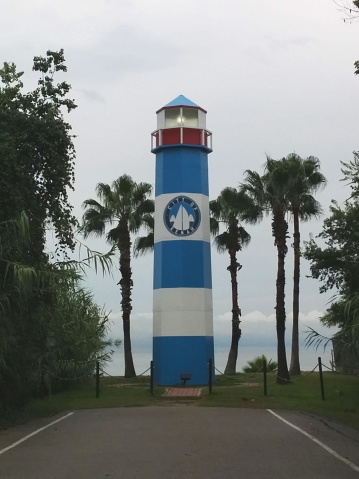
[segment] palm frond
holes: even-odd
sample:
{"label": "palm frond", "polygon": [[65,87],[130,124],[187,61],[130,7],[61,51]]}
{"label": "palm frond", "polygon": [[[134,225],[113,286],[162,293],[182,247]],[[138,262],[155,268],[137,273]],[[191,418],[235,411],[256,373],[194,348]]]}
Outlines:
{"label": "palm frond", "polygon": [[251,235],[241,226],[239,226],[238,229],[238,235],[239,233],[241,247],[246,246],[250,243],[251,239]]}
{"label": "palm frond", "polygon": [[107,208],[112,209],[114,205],[114,196],[112,191],[110,185],[101,182],[97,184],[96,189],[96,193],[98,197],[101,201],[105,208]]}
{"label": "palm frond", "polygon": [[142,225],[149,233],[145,236],[141,236],[136,238],[135,240],[133,249],[135,257],[146,254],[153,251],[154,247],[154,216],[153,212],[149,212],[151,213],[144,214],[142,218]]}
{"label": "palm frond", "polygon": [[107,223],[111,224],[113,220],[111,212],[108,208],[101,205],[94,200],[86,200],[84,203],[84,207],[88,209],[83,213],[83,219],[82,224],[79,230],[84,236],[86,238],[90,236],[100,237],[104,235]]}
{"label": "palm frond", "polygon": [[24,294],[26,294],[30,292],[38,281],[39,277],[38,278],[38,273],[34,267],[16,263],[11,266],[13,266],[14,276],[15,283]]}
{"label": "palm frond", "polygon": [[135,233],[143,226],[146,221],[146,217],[153,215],[154,211],[154,201],[151,199],[142,196],[142,200],[139,204],[134,204],[134,208],[131,215],[129,217],[129,229],[131,233]]}
{"label": "palm frond", "polygon": [[147,213],[143,215],[142,222],[142,226],[148,231],[153,232],[154,230],[154,216],[152,211],[151,213]]}
{"label": "palm frond", "polygon": [[210,217],[210,231],[213,236],[214,236],[218,235],[219,231],[220,224],[218,220],[213,217]]}
{"label": "palm frond", "polygon": [[313,218],[317,219],[323,214],[323,210],[321,205],[312,195],[308,194],[303,194],[301,197],[299,212],[300,219],[303,221],[308,221]]}
{"label": "palm frond", "polygon": [[136,257],[147,254],[148,252],[152,252],[154,248],[154,233],[150,232],[147,236],[137,237],[135,240],[133,248],[134,253],[134,257]]}
{"label": "palm frond", "polygon": [[230,238],[230,234],[226,231],[216,236],[213,241],[216,248],[219,253],[224,253],[228,251],[228,245]]}
{"label": "palm frond", "polygon": [[319,346],[323,344],[323,350],[325,351],[326,348],[329,343],[332,339],[320,334],[312,328],[308,326],[307,325],[308,329],[304,332],[307,334],[305,341],[305,346],[308,348],[313,346],[316,350],[317,350]]}
{"label": "palm frond", "polygon": [[88,267],[94,268],[96,273],[101,269],[103,276],[106,274],[112,276],[113,264],[113,259],[115,255],[116,246],[112,246],[108,252],[104,253],[99,252],[91,249],[85,245],[81,245],[85,248],[86,256],[79,261],[78,265],[82,268],[82,264]]}
{"label": "palm frond", "polygon": [[241,217],[242,220],[251,224],[255,224],[262,221],[264,214],[269,214],[268,204],[268,200],[263,178],[257,172],[250,170],[245,170],[245,181],[239,185],[239,192],[244,196],[247,206]]}
{"label": "palm frond", "polygon": [[[154,207],[153,200],[148,199],[148,196],[150,196],[152,192],[152,187],[153,186],[148,183],[142,182],[138,184],[134,187],[133,194],[133,200],[135,205],[141,207],[142,207],[147,204],[147,212],[152,212],[154,211]],[[150,209],[153,208],[152,210]]]}
{"label": "palm frond", "polygon": [[115,227],[108,231],[106,235],[107,242],[115,246],[117,245],[119,241],[122,236],[130,236],[130,233],[127,227],[127,225],[123,227],[118,223]]}
{"label": "palm frond", "polygon": [[88,207],[92,207],[90,208],[96,211],[101,212],[103,208],[103,204],[102,206],[97,200],[93,199],[89,198],[91,199],[84,200],[83,204],[82,202],[82,206],[84,209],[88,209]]}

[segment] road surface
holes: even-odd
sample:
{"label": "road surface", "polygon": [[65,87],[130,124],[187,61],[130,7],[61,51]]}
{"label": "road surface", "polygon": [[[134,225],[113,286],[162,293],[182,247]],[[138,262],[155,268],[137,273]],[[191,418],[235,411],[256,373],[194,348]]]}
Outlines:
{"label": "road surface", "polygon": [[158,407],[81,410],[35,421],[0,432],[0,479],[129,479],[215,479],[219,478],[272,479],[323,479],[333,478],[344,479],[359,478],[359,432],[303,414],[295,412],[229,408],[209,408],[192,405],[173,405]]}

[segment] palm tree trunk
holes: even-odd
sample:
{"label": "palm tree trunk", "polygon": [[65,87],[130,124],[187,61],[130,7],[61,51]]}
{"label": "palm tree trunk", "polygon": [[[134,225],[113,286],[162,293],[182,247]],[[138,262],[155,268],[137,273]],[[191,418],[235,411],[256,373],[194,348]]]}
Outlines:
{"label": "palm tree trunk", "polygon": [[285,303],[285,256],[287,252],[286,240],[287,234],[287,223],[283,215],[274,215],[272,227],[275,238],[275,243],[277,247],[278,258],[278,262],[276,286],[276,319],[277,341],[277,360],[278,364],[277,381],[278,384],[287,384],[290,379],[287,363],[285,340],[285,322],[286,318]]}
{"label": "palm tree trunk", "polygon": [[232,375],[236,374],[236,366],[238,354],[238,348],[239,340],[241,336],[241,330],[239,327],[240,322],[239,318],[241,314],[240,309],[238,305],[238,294],[237,271],[238,264],[236,258],[236,252],[230,252],[230,264],[229,269],[231,277],[232,293],[232,333],[231,344],[225,370],[225,374]]}
{"label": "palm tree trunk", "polygon": [[292,341],[291,355],[290,372],[291,375],[300,375],[299,346],[299,292],[300,270],[300,241],[299,220],[298,211],[293,211],[294,227],[294,232],[293,236],[294,238],[294,266],[293,289],[293,318]]}
{"label": "palm tree trunk", "polygon": [[124,349],[125,371],[125,377],[127,378],[136,377],[136,374],[133,360],[131,344],[130,329],[130,315],[123,313],[123,322],[124,344]]}
{"label": "palm tree trunk", "polygon": [[120,259],[120,267],[121,279],[119,283],[120,285],[122,300],[121,300],[123,324],[124,344],[125,378],[130,378],[136,376],[133,360],[132,353],[130,331],[130,316],[132,308],[131,302],[132,284],[131,255],[131,245],[130,234],[127,228],[125,228],[123,233],[119,241]]}

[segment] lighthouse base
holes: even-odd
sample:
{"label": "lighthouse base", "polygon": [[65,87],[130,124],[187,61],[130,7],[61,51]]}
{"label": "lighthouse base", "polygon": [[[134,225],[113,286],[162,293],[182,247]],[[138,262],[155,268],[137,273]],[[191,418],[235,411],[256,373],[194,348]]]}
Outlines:
{"label": "lighthouse base", "polygon": [[[191,378],[189,382],[189,386],[198,385],[205,385],[209,384],[209,358],[214,365],[214,345],[213,336],[162,336],[153,338],[154,383],[157,385],[170,386],[181,385],[181,374],[186,373],[190,374]],[[214,375],[212,370],[212,380]]]}

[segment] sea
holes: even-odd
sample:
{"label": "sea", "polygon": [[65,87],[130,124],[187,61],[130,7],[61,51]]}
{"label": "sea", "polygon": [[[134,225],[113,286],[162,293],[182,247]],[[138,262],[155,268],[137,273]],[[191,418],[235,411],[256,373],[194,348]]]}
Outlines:
{"label": "sea", "polygon": [[[318,357],[320,357],[323,365],[323,370],[332,370],[332,352],[328,346],[324,352],[323,348],[317,350],[313,348],[309,349],[303,349],[300,353],[300,365],[302,371],[310,371],[314,370],[318,371]],[[242,372],[242,368],[246,366],[247,362],[263,354],[266,356],[267,360],[276,360],[276,351],[274,347],[253,346],[248,347],[239,347],[237,363],[237,372]],[[136,373],[138,375],[149,375],[150,363],[152,359],[152,351],[147,349],[139,349],[133,348],[133,357]],[[124,357],[123,348],[121,347],[113,351],[112,361],[107,363],[104,368],[104,372],[108,375],[113,376],[124,376]],[[216,374],[220,374],[224,372],[227,361],[229,349],[221,348],[215,348],[215,354],[214,363]],[[290,354],[287,355],[288,368],[290,364]]]}

